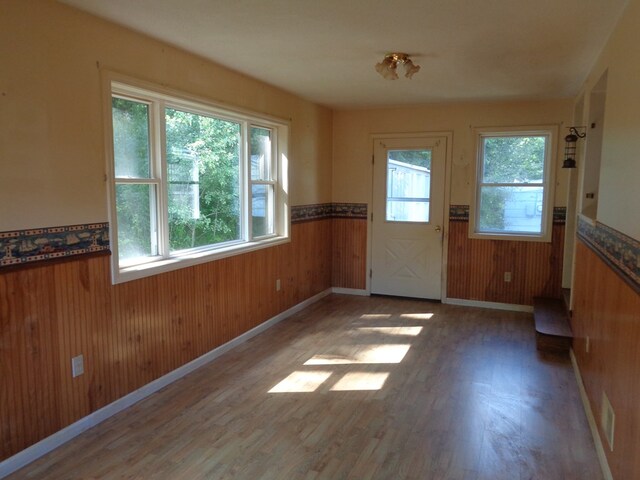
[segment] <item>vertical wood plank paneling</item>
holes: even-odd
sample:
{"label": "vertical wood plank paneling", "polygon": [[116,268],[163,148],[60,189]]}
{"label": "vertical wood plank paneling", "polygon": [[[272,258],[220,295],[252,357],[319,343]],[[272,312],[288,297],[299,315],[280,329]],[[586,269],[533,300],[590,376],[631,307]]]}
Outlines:
{"label": "vertical wood plank paneling", "polygon": [[333,218],[333,271],[332,285],[336,287],[356,289],[366,289],[367,225],[367,219]]}
{"label": "vertical wood plank paneling", "polygon": [[[330,287],[332,264],[332,219],[323,219],[293,225],[290,243],[113,286],[110,281],[109,257],[96,257],[0,273],[0,427],[0,461],[12,455],[94,411],[245,332],[278,313]],[[85,356],[85,375],[71,378],[71,357],[79,354]],[[281,291],[275,291],[278,277],[281,281]]]}
{"label": "vertical wood plank paneling", "polygon": [[[596,421],[613,476],[617,479],[640,479],[640,458],[637,453],[640,440],[640,352],[640,296],[591,250],[579,240],[576,249],[576,266],[574,276],[572,328],[574,333],[573,348]],[[605,392],[616,414],[613,453],[606,445],[605,435],[599,424],[603,392]],[[590,349],[586,352],[586,337],[589,337]]]}
{"label": "vertical wood plank paneling", "polygon": [[[447,297],[452,298],[525,305],[532,305],[532,299],[536,296],[561,297],[562,256],[564,240],[564,225],[557,224],[553,226],[551,243],[537,242],[509,241],[470,239],[468,235],[468,222],[450,221],[447,286]],[[504,282],[504,272],[512,272],[512,282]]]}
{"label": "vertical wood plank paneling", "polygon": [[[51,309],[53,301],[50,290],[39,291],[36,289],[44,283],[45,277],[42,272],[33,270],[24,272],[19,283],[14,282],[18,279],[17,272],[13,272],[0,281],[0,299],[3,305],[1,310],[0,347],[0,399],[0,440],[3,448],[16,448],[23,441],[35,442],[40,437],[58,428],[58,402],[54,392],[43,390],[40,378],[43,375],[56,379],[55,362],[57,350],[57,342],[51,342],[55,337],[55,309]],[[18,315],[24,320],[16,324],[12,321],[13,315]],[[14,405],[18,406],[18,411],[14,411]]]}

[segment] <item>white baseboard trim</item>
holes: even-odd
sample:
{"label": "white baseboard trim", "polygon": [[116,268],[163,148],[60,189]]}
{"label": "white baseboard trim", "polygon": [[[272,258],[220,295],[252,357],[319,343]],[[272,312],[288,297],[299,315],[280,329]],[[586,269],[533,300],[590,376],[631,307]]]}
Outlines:
{"label": "white baseboard trim", "polygon": [[570,349],[570,356],[577,382],[581,398],[593,438],[598,458],[605,480],[613,480],[613,478],[607,459],[602,441],[599,434],[597,426],[585,388],[573,349]]}
{"label": "white baseboard trim", "polygon": [[444,298],[441,303],[454,305],[475,307],[484,308],[503,310],[532,313],[533,311],[533,307],[528,305],[508,304],[506,303],[490,302],[452,298]]}
{"label": "white baseboard trim", "polygon": [[341,294],[353,295],[360,296],[370,296],[370,294],[367,290],[363,289],[356,289],[346,288],[334,287],[331,289],[332,293]]}
{"label": "white baseboard trim", "polygon": [[134,391],[102,408],[92,413],[7,459],[0,463],[0,479],[4,478],[74,438],[89,429],[181,378],[213,360],[242,343],[254,337],[283,320],[332,293],[333,289],[329,288],[277,315],[237,337]]}

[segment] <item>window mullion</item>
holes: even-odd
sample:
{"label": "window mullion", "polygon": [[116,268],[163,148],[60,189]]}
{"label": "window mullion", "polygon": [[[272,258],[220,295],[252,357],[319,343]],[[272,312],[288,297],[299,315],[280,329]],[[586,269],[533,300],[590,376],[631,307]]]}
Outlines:
{"label": "window mullion", "polygon": [[166,137],[165,102],[162,100],[157,100],[154,104],[154,132],[155,136],[154,149],[154,165],[156,169],[155,175],[159,182],[157,189],[158,205],[158,224],[159,252],[163,258],[168,258],[170,254],[169,227],[168,220],[168,187],[167,183],[166,148]]}
{"label": "window mullion", "polygon": [[272,221],[273,234],[281,234],[280,221],[281,211],[276,207],[279,203],[280,193],[277,185],[280,173],[278,169],[279,162],[278,159],[278,151],[279,141],[277,128],[272,128],[272,140],[271,173],[272,171],[271,178],[273,187]]}
{"label": "window mullion", "polygon": [[241,210],[241,223],[243,231],[242,233],[245,241],[249,241],[253,239],[252,226],[251,217],[252,219],[252,194],[251,165],[250,132],[250,126],[248,121],[243,121],[241,131],[242,138],[241,145],[242,150],[241,153],[241,184],[242,200],[243,204]]}
{"label": "window mullion", "polygon": [[491,187],[544,187],[544,183],[497,183],[483,182],[479,182],[479,186],[484,187],[486,186]]}
{"label": "window mullion", "polygon": [[[114,282],[118,283],[187,265],[197,264],[212,258],[220,258],[289,241],[289,228],[282,223],[288,219],[286,200],[286,168],[279,164],[288,150],[280,141],[288,139],[288,126],[277,121],[208,104],[206,100],[171,95],[168,91],[151,91],[146,85],[130,84],[111,79],[111,122],[118,121],[118,137],[112,132],[112,145],[107,152],[113,159],[110,191],[112,231],[114,247]],[[252,153],[260,157],[260,177],[252,179]],[[123,236],[123,250],[118,250],[119,230]],[[115,165],[121,166],[121,177],[115,177]],[[118,216],[119,205],[125,213]],[[114,98],[124,100],[114,105]],[[252,147],[252,134],[257,143]],[[115,146],[119,148],[116,160]]]}
{"label": "window mullion", "polygon": [[154,178],[139,178],[124,177],[120,178],[115,178],[114,181],[117,184],[145,184],[154,185],[159,184],[159,180]]}
{"label": "window mullion", "polygon": [[251,184],[254,185],[273,185],[277,182],[270,180],[250,180]]}

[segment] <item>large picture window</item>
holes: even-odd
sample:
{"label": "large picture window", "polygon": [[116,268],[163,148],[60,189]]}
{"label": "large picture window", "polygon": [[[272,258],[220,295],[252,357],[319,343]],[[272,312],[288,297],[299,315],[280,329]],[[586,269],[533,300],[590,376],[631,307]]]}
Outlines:
{"label": "large picture window", "polygon": [[479,129],[477,133],[477,155],[476,184],[474,204],[471,210],[472,237],[489,237],[501,239],[520,239],[544,241],[550,241],[552,213],[552,154],[555,150],[554,143],[554,127],[546,127],[531,129],[513,129],[505,130]]}
{"label": "large picture window", "polygon": [[270,119],[227,110],[208,104],[112,81],[110,110],[112,167],[111,223],[114,260],[114,282],[120,282],[285,241],[288,237],[288,217],[284,177],[288,129],[286,124]]}

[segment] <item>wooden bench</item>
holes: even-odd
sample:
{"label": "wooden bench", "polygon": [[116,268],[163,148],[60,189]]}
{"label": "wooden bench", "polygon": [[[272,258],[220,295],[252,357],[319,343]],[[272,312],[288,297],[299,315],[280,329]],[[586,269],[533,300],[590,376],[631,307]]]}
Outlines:
{"label": "wooden bench", "polygon": [[563,300],[540,297],[534,297],[534,317],[536,332],[536,346],[538,350],[548,352],[568,354],[571,347],[573,335],[570,326],[566,308]]}

